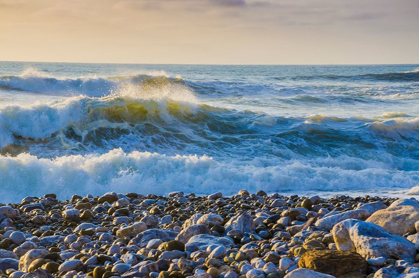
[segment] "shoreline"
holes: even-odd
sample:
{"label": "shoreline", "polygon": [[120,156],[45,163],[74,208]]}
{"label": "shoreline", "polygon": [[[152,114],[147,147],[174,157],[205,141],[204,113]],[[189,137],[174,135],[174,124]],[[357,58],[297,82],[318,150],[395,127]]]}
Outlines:
{"label": "shoreline", "polygon": [[107,193],[99,197],[74,195],[70,200],[57,200],[55,194],[47,194],[42,197],[26,197],[20,202],[0,206],[0,269],[6,277],[154,277],[192,277],[212,278],[263,277],[267,278],[286,277],[419,277],[419,232],[419,203],[414,199],[403,199],[367,196],[358,197],[338,196],[327,198],[323,196],[297,196],[290,192],[267,194],[262,191],[253,194],[241,189],[236,195],[226,197],[220,192],[204,196],[174,191],[167,196]]}

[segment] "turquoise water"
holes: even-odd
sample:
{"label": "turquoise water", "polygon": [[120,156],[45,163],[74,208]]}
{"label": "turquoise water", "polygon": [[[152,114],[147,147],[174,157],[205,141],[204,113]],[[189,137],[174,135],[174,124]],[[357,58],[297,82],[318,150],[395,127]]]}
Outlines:
{"label": "turquoise water", "polygon": [[15,201],[24,196],[58,192],[61,199],[76,194],[100,194],[108,191],[164,194],[176,190],[201,194],[221,191],[227,194],[235,194],[240,188],[255,191],[262,189],[269,192],[320,192],[325,194],[363,192],[382,194],[390,192],[407,192],[419,184],[419,65],[335,66],[225,66],[28,63],[0,62],[0,193],[8,193],[9,199]]}

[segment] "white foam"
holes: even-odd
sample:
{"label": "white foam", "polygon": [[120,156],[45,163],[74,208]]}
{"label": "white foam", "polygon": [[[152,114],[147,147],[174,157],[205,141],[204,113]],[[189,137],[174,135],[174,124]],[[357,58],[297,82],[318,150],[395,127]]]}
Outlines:
{"label": "white foam", "polygon": [[[407,189],[417,184],[419,177],[419,172],[392,171],[381,168],[370,167],[361,170],[343,169],[337,163],[333,166],[323,166],[321,161],[298,161],[276,162],[271,165],[265,165],[262,160],[257,159],[243,163],[238,161],[219,161],[207,156],[168,156],[155,153],[143,152],[136,152],[126,153],[119,149],[115,149],[103,155],[65,156],[52,159],[41,159],[28,154],[21,154],[16,157],[0,157],[0,178],[2,202],[18,201],[25,196],[32,195],[40,196],[49,192],[58,193],[59,198],[67,198],[74,194],[84,195],[88,194],[99,195],[109,191],[114,191],[123,193],[130,192],[161,194],[179,190],[201,194],[208,194],[219,190],[228,195],[234,194],[241,189],[246,189],[253,192],[261,189],[269,192],[310,191],[335,191],[371,189],[377,189],[377,195],[382,188],[391,189]],[[337,157],[334,162],[340,162],[343,158]]]}

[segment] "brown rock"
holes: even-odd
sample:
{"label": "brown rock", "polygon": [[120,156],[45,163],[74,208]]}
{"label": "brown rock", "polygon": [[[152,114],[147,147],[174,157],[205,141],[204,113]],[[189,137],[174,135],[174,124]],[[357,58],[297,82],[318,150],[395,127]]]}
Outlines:
{"label": "brown rock", "polygon": [[320,272],[332,275],[337,277],[349,274],[359,274],[363,275],[366,274],[367,268],[367,263],[365,259],[360,255],[356,253],[346,251],[328,250],[312,250],[303,254],[300,259],[298,266],[301,268],[306,268]]}

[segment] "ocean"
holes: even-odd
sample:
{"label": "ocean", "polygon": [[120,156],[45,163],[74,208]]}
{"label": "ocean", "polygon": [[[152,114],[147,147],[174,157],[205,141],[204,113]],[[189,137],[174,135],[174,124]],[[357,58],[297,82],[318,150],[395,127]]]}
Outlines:
{"label": "ocean", "polygon": [[419,65],[283,66],[150,65],[0,62],[0,202],[17,202],[26,196],[39,196],[52,192],[62,199],[74,195],[98,195],[111,191],[122,193],[161,194],[177,191],[188,193],[207,194],[219,191],[231,196],[243,188],[253,192],[260,190],[285,194],[367,194],[374,195],[418,193],[419,179]]}

